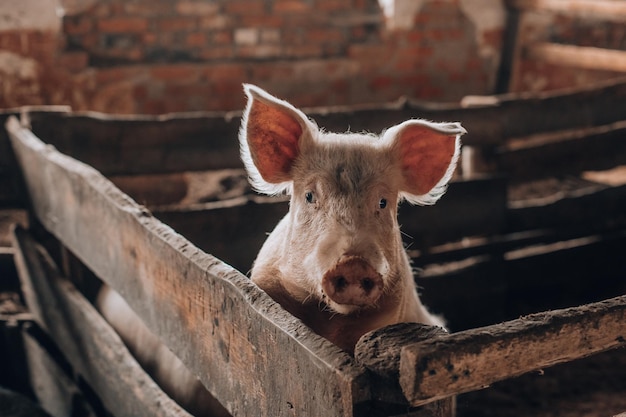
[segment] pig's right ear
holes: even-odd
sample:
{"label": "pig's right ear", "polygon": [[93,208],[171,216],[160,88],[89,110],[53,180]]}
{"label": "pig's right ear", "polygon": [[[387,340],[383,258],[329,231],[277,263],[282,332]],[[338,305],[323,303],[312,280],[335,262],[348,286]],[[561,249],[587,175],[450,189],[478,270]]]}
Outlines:
{"label": "pig's right ear", "polygon": [[400,175],[400,195],[408,201],[415,204],[428,205],[433,204],[442,196],[453,173],[460,153],[460,136],[467,131],[458,123],[435,123],[423,120],[409,120],[386,131],[383,136],[383,141],[390,145],[393,152],[393,158],[399,161]]}
{"label": "pig's right ear", "polygon": [[302,140],[309,138],[316,127],[303,113],[288,103],[273,96],[256,86],[245,84],[244,89],[248,100],[239,134],[241,156],[247,170],[252,185],[255,190],[268,194],[277,194],[285,191],[289,192],[291,187],[292,173],[292,167],[299,154],[302,144]]}

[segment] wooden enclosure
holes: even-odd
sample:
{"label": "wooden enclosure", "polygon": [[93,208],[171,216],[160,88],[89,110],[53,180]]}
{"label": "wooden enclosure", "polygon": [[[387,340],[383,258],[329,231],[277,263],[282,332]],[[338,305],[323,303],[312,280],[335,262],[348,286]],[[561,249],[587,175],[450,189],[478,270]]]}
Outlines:
{"label": "wooden enclosure", "polygon": [[[87,415],[100,415],[102,407],[115,416],[188,415],[157,387],[90,303],[102,281],[119,291],[150,328],[188,366],[231,413],[238,416],[347,416],[440,415],[440,399],[478,390],[508,379],[611,350],[623,365],[626,340],[626,119],[626,80],[581,89],[541,95],[509,95],[468,99],[458,106],[401,101],[381,107],[313,109],[307,113],[327,130],[379,131],[414,116],[439,121],[461,121],[469,133],[464,138],[463,164],[443,199],[433,207],[400,206],[399,217],[425,303],[448,320],[452,334],[441,334],[426,326],[405,323],[364,335],[352,357],[317,335],[277,305],[245,276],[266,235],[288,209],[286,200],[255,196],[248,188],[238,154],[237,134],[241,114],[181,114],[152,117],[75,113],[65,107],[5,110],[6,132],[0,138],[0,172],[0,200],[5,212],[20,218],[10,237],[12,246],[1,259],[7,264],[14,258],[28,312],[21,333],[36,396],[52,415],[66,415],[80,403]],[[471,415],[472,407],[464,405],[468,395],[459,397],[459,415]],[[626,382],[614,387],[616,397],[625,398]],[[615,400],[614,415],[626,410],[626,403]],[[36,362],[49,371],[45,376],[32,371]]]}

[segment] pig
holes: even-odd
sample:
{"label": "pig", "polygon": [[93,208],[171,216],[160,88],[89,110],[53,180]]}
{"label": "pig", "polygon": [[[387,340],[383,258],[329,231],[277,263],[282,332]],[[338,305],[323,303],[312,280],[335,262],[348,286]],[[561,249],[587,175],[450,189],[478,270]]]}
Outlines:
{"label": "pig", "polygon": [[[258,192],[270,195],[290,193],[290,210],[268,237],[258,254],[251,271],[250,278],[274,300],[317,333],[351,354],[359,338],[368,331],[399,322],[417,322],[444,327],[443,320],[426,309],[419,299],[409,259],[404,249],[396,214],[398,203],[403,200],[422,205],[434,204],[443,194],[452,175],[460,152],[460,136],[466,132],[459,123],[435,123],[417,119],[406,121],[388,129],[380,135],[351,133],[337,134],[325,132],[297,108],[253,85],[244,85],[247,101],[239,134],[241,153],[251,184]],[[229,415],[178,358],[153,335],[118,293],[104,285],[96,301],[97,307],[118,332],[133,354],[169,395],[194,414],[224,416]]]}
{"label": "pig", "polygon": [[405,121],[384,131],[380,136],[362,133],[326,133],[297,108],[253,85],[243,85],[248,100],[239,134],[241,153],[251,184],[256,191],[269,195],[290,194],[290,210],[271,233],[258,254],[251,271],[251,279],[278,303],[316,332],[347,352],[352,352],[359,338],[365,333],[384,326],[401,322],[415,322],[444,327],[444,321],[427,310],[418,297],[410,262],[402,242],[397,216],[397,206],[400,201],[424,205],[434,204],[443,194],[454,171],[460,151],[460,136],[467,132],[459,123],[435,123],[418,119]]}

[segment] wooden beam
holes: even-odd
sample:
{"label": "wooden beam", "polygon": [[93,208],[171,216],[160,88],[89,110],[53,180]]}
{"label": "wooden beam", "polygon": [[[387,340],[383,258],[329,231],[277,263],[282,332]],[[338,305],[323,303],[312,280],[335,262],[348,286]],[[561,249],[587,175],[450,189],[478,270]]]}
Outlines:
{"label": "wooden beam", "polygon": [[585,47],[581,46],[560,44],[545,42],[540,42],[526,46],[527,59],[542,61],[553,65],[579,68],[586,69],[619,72],[626,72],[626,51],[592,47]]}
{"label": "wooden beam", "polygon": [[[141,368],[128,351],[119,337],[97,312],[93,306],[78,292],[70,282],[62,278],[58,270],[43,248],[37,245],[31,236],[23,228],[17,227],[14,233],[15,257],[26,302],[36,321],[48,334],[70,362],[75,372],[82,376],[101,399],[106,409],[118,416],[131,415],[141,417],[160,415],[176,417],[188,417],[190,416],[161,391],[155,383]],[[55,410],[68,406],[61,403],[48,405]]]}
{"label": "wooden beam", "polygon": [[607,125],[581,129],[574,129],[540,134],[524,137],[511,139],[504,146],[497,148],[494,157],[499,172],[505,173],[515,182],[525,181],[538,178],[554,176],[560,177],[573,174],[578,174],[586,170],[599,170],[608,169],[626,163],[626,120]]}
{"label": "wooden beam", "polygon": [[[204,170],[240,167],[237,133],[240,122],[240,113],[201,113],[154,116],[112,116],[94,112],[63,114],[40,112],[30,116],[33,132],[61,151],[93,166],[105,175],[123,175],[168,173],[189,170]],[[411,118],[421,118],[437,121],[460,121],[469,133],[462,138],[465,145],[483,146],[500,144],[508,137],[524,136],[543,131],[607,124],[623,119],[621,108],[626,96],[626,78],[558,91],[505,94],[488,97],[486,105],[466,108],[456,103],[434,103],[405,99],[395,103],[306,109],[307,114],[328,131],[370,131],[376,133]]]}
{"label": "wooden beam", "polygon": [[98,276],[121,294],[152,331],[192,370],[223,405],[233,414],[266,416],[317,415],[351,416],[356,405],[370,400],[366,371],[348,355],[313,332],[284,310],[240,272],[198,249],[120,191],[94,169],[47,146],[15,119],[10,119],[7,128],[27,185],[34,213],[41,223]]}
{"label": "wooden beam", "polygon": [[77,384],[65,371],[46,348],[40,342],[32,330],[32,325],[22,330],[24,345],[24,349],[28,359],[28,369],[29,379],[38,404],[52,416],[57,417],[62,417],[74,415],[79,415],[87,417],[93,417],[97,416],[92,406],[85,397],[84,393],[78,388]]}
{"label": "wooden beam", "polygon": [[507,0],[508,6],[527,11],[542,11],[565,14],[585,18],[596,18],[613,21],[621,22],[626,21],[626,5],[622,1],[600,0]]}
{"label": "wooden beam", "polygon": [[472,391],[486,387],[491,383],[564,362],[586,357],[609,349],[626,346],[626,295],[599,302],[578,307],[535,314],[497,325],[470,330],[436,338],[403,347],[399,366],[400,382],[404,393],[411,404],[419,405],[455,394]]}

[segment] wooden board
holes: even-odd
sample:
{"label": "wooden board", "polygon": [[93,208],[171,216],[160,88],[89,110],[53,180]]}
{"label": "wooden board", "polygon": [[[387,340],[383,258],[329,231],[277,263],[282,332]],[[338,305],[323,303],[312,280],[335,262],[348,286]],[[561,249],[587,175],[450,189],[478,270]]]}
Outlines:
{"label": "wooden board", "polygon": [[508,215],[508,231],[515,231],[539,229],[565,230],[571,232],[575,231],[586,230],[590,233],[594,230],[601,230],[609,227],[618,228],[626,223],[626,185],[610,187],[597,184],[589,188],[569,193],[565,192],[557,194],[554,198],[548,198],[538,201],[519,202],[511,205]]}
{"label": "wooden board", "polygon": [[[528,59],[543,62],[554,65],[584,69],[617,72],[626,72],[626,51],[594,47],[569,45],[546,42],[537,42],[526,47],[526,54]],[[626,10],[623,4],[621,10]],[[626,19],[626,12],[622,16]]]}
{"label": "wooden board", "polygon": [[[536,314],[500,324],[451,334],[430,334],[425,338],[419,335],[429,331],[419,324],[395,326],[366,335],[362,338],[356,348],[365,363],[383,375],[399,373],[399,382],[407,399],[414,405],[426,404],[435,399],[483,388],[494,382],[553,365],[589,356],[596,353],[626,345],[626,295],[579,307]],[[375,347],[389,340],[399,341],[401,345],[392,347],[390,351],[400,351],[400,355],[389,355],[390,360],[399,356],[399,360],[378,361],[366,355],[381,353]],[[411,338],[416,342],[410,343]]]}
{"label": "wooden board", "polygon": [[96,417],[94,410],[77,384],[67,373],[36,336],[37,333],[32,331],[34,327],[30,326],[23,330],[24,347],[28,360],[28,373],[32,389],[38,402],[44,410],[54,417],[63,417],[77,415],[88,417]]}
{"label": "wooden board", "polygon": [[[53,113],[38,112],[30,115],[33,132],[66,153],[93,166],[105,175],[157,174],[194,170],[208,170],[240,167],[237,133],[240,125],[240,113],[196,113],[155,116],[113,116],[96,113]],[[328,131],[369,131],[377,133],[410,118],[421,118],[437,121],[460,121],[469,133],[463,136],[463,144],[470,146],[493,146],[503,143],[506,138],[525,136],[540,132],[589,127],[612,123],[624,119],[623,108],[626,101],[626,79],[618,79],[581,88],[552,92],[513,94],[483,97],[480,105],[444,104],[402,100],[395,103],[306,109],[307,114]]]}
{"label": "wooden board", "polygon": [[607,0],[506,0],[507,6],[525,10],[531,10],[549,12],[582,17],[587,19],[593,18],[621,22],[626,21],[626,4],[619,1]]}
{"label": "wooden board", "polygon": [[621,121],[610,125],[540,134],[528,137],[512,139],[498,149],[496,157],[497,161],[498,172],[504,173],[517,182],[527,181],[536,178],[551,176],[560,176],[578,174],[585,170],[599,170],[606,169],[619,165],[626,165],[626,121]]}
{"label": "wooden board", "polygon": [[238,271],[198,249],[121,192],[93,168],[57,152],[11,119],[7,126],[18,160],[23,171],[35,214],[44,226],[57,237],[87,266],[122,295],[152,331],[164,341],[233,414],[269,416],[304,415],[351,416],[354,409],[370,399],[366,372],[347,355],[287,313]]}
{"label": "wooden board", "polygon": [[608,232],[596,235],[571,237],[567,240],[549,242],[529,241],[524,245],[517,246],[487,247],[485,251],[473,253],[471,257],[457,259],[453,262],[424,264],[418,257],[413,264],[422,270],[416,278],[423,302],[435,312],[444,316],[453,332],[485,326],[517,318],[522,315],[594,302],[626,293],[626,265],[623,254],[626,243],[626,231],[620,232]]}
{"label": "wooden board", "polygon": [[118,175],[169,173],[184,171],[211,170],[243,167],[239,155],[238,132],[240,124],[240,116],[236,113],[188,113],[157,116],[140,115],[124,116],[113,116],[94,112],[65,114],[39,113],[31,116],[32,131],[56,147],[63,153],[70,155],[94,167],[107,176]]}
{"label": "wooden board", "polygon": [[[14,238],[14,245],[16,249],[16,260],[24,294],[28,306],[38,324],[43,328],[65,355],[72,367],[90,386],[97,393],[106,409],[118,416],[153,416],[157,415],[183,417],[190,416],[164,394],[133,358],[114,331],[95,310],[93,306],[76,290],[70,282],[62,278],[55,265],[42,247],[38,246],[30,235],[24,229],[16,228]],[[53,404],[51,408],[62,409],[64,404]],[[41,393],[46,395],[54,393]]]}

